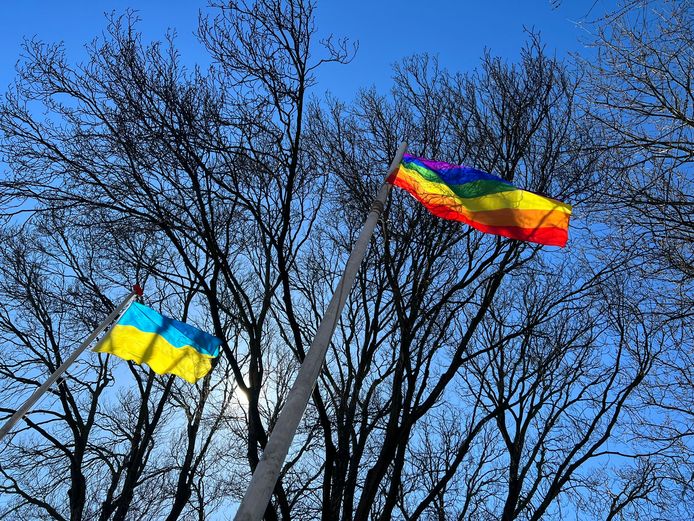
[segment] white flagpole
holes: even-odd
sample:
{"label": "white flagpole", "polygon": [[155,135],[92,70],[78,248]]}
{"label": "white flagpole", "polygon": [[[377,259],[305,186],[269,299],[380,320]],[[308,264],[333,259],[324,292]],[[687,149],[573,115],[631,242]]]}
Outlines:
{"label": "white flagpole", "polygon": [[131,304],[135,297],[142,294],[142,289],[136,285],[130,293],[113,311],[87,338],[48,378],[41,386],[36,389],[26,401],[11,417],[0,429],[0,442],[10,431],[29,411],[42,396],[58,379],[65,371],[77,358],[109,324],[115,320],[124,309]]}
{"label": "white flagpole", "polygon": [[[302,364],[257,466],[252,476],[251,481],[235,517],[235,521],[260,521],[266,509],[292,441],[321,371],[329,343],[370,242],[375,227],[382,213],[392,185],[385,181],[374,201],[358,238],[354,245],[349,257],[342,277],[334,293],[308,352]],[[398,149],[388,171],[388,176],[399,166],[408,144],[402,143]]]}

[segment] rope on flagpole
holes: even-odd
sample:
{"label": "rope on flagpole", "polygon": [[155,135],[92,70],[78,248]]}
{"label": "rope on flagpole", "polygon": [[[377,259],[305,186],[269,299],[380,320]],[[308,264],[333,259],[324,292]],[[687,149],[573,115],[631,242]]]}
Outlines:
{"label": "rope on flagpole", "polygon": [[17,409],[7,422],[0,429],[0,442],[11,430],[29,411],[43,395],[58,379],[67,369],[104,329],[106,329],[137,296],[142,296],[143,292],[142,288],[136,284],[130,293],[113,311],[87,338],[48,378],[41,386],[37,388],[21,407]]}
{"label": "rope on flagpole", "polygon": [[[385,206],[392,184],[386,181],[380,189],[350,254],[342,277],[333,295],[308,352],[299,370],[298,374],[253,474],[248,488],[235,517],[235,521],[260,521],[269,502],[283,464],[299,424],[321,371],[329,343],[369,245],[372,235]],[[397,169],[407,148],[407,144],[403,142],[399,147],[388,171],[388,176]]]}

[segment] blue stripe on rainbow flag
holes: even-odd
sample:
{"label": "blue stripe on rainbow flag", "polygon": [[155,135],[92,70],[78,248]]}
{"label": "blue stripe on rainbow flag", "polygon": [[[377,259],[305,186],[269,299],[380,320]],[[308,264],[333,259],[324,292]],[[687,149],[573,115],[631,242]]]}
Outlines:
{"label": "blue stripe on rainbow flag", "polygon": [[464,165],[452,165],[447,163],[420,158],[406,154],[404,154],[402,163],[414,163],[435,172],[445,184],[452,185],[457,185],[482,180],[496,181],[513,186],[511,183],[496,175],[492,174]]}

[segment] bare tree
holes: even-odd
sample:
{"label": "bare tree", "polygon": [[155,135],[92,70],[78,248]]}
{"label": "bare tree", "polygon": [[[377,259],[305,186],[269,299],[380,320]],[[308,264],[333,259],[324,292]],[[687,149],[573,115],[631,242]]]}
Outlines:
{"label": "bare tree", "polygon": [[[44,519],[123,519],[128,515],[152,516],[165,507],[170,497],[160,495],[163,479],[179,474],[179,484],[173,496],[180,502],[188,500],[191,481],[200,477],[199,467],[207,452],[211,435],[219,431],[224,415],[219,412],[207,428],[201,424],[211,416],[203,413],[211,382],[206,379],[200,397],[185,397],[196,413],[188,419],[186,464],[168,467],[158,461],[171,442],[162,433],[164,428],[176,433],[176,408],[169,405],[180,394],[171,377],[162,378],[135,366],[114,368],[107,357],[90,355],[76,362],[55,388],[25,420],[25,425],[14,433],[4,447],[0,464],[4,497],[2,511],[4,516],[16,515]],[[76,236],[60,227],[57,218],[45,216],[37,219],[38,228],[48,235],[8,228],[3,235],[3,248],[0,254],[0,293],[6,305],[0,318],[0,337],[3,343],[2,360],[0,364],[5,400],[18,401],[45,379],[81,341],[112,306],[105,293],[109,273],[88,233]],[[130,373],[133,386],[114,386],[115,372],[120,373],[119,380]],[[5,405],[2,409],[4,420],[14,411]],[[223,379],[213,384],[229,388],[230,381]],[[208,441],[196,444],[199,432],[204,433]]]}
{"label": "bare tree", "polygon": [[[323,490],[341,491],[342,498],[334,498],[327,515],[346,519],[497,516],[509,519],[539,517],[551,511],[584,479],[581,470],[603,454],[604,445],[628,420],[622,415],[657,352],[628,342],[592,319],[602,305],[598,296],[621,269],[616,257],[603,259],[595,271],[568,259],[559,264],[547,263],[538,249],[489,237],[433,218],[397,193],[362,274],[323,381],[338,415],[335,445],[351,458],[324,472]],[[411,58],[397,68],[392,102],[373,91],[364,91],[353,108],[337,102],[316,110],[311,123],[312,149],[320,152],[321,165],[335,174],[333,196],[345,209],[345,229],[328,227],[310,266],[330,266],[324,252],[326,240],[345,248],[359,223],[350,219],[351,208],[365,208],[379,179],[363,177],[364,165],[384,163],[401,136],[410,137],[412,153],[470,163],[515,179],[524,186],[587,206],[599,183],[594,170],[600,158],[589,123],[574,110],[575,78],[542,52],[539,42],[531,41],[519,66],[513,67],[487,55],[480,70],[470,75],[452,75],[427,56]],[[597,363],[604,341],[610,345],[615,360],[630,360],[612,367]],[[580,418],[584,423],[582,437],[566,437],[565,432]],[[322,298],[310,278],[301,287],[309,299]],[[562,454],[548,458],[549,447],[559,439],[565,442]],[[628,352],[645,349],[641,358]]]}
{"label": "bare tree", "polygon": [[582,95],[590,115],[601,127],[610,162],[619,167],[606,170],[606,209],[600,217],[613,223],[616,232],[611,242],[619,249],[629,249],[632,253],[631,269],[638,274],[639,282],[632,292],[641,294],[640,312],[650,314],[650,321],[664,322],[668,346],[658,358],[640,393],[644,406],[635,424],[641,427],[635,434],[645,446],[657,445],[661,458],[645,462],[641,468],[664,478],[659,494],[680,499],[669,502],[681,506],[669,516],[689,519],[692,494],[691,480],[681,476],[692,476],[694,386],[691,366],[693,341],[689,324],[694,308],[693,231],[692,211],[694,207],[692,177],[694,142],[694,107],[691,80],[694,70],[694,11],[691,2],[659,2],[642,0],[621,3],[616,10],[593,24],[597,60],[583,63],[588,81]]}
{"label": "bare tree", "polygon": [[[661,458],[659,442],[637,447],[629,441],[661,425],[652,412],[659,387],[651,387],[652,402],[643,399],[674,331],[643,309],[653,303],[631,267],[639,260],[633,251],[594,250],[590,241],[597,236],[584,217],[600,210],[597,196],[605,192],[605,165],[617,147],[601,147],[605,129],[575,105],[579,81],[532,36],[516,65],[485,54],[479,69],[465,74],[446,71],[431,57],[417,55],[398,64],[390,96],[366,89],[349,106],[334,99],[307,101],[323,63],[349,61],[354,50],[343,40],[316,41],[313,3],[301,0],[215,4],[216,16],[202,17],[198,36],[215,62],[209,71],[183,69],[172,41],[143,46],[132,15],[111,19],[106,37],[93,43],[87,63],[72,67],[60,47],[30,42],[16,82],[0,108],[0,148],[11,170],[0,183],[2,213],[18,237],[2,244],[2,299],[18,303],[0,321],[4,350],[0,373],[9,385],[2,396],[14,402],[40,381],[34,371],[52,365],[109,308],[116,288],[128,280],[145,280],[149,304],[200,325],[224,339],[223,357],[209,377],[192,389],[106,357],[87,357],[56,390],[59,400],[34,413],[2,455],[5,516],[86,519],[202,519],[239,499],[263,449],[383,172],[401,139],[408,141],[413,154],[471,164],[575,205],[571,246],[561,252],[491,236],[433,217],[402,192],[394,192],[330,346],[329,358],[266,512],[266,519],[560,518],[566,505],[605,517],[660,511],[647,506],[657,498],[668,509],[673,501],[662,493],[664,468],[683,470],[669,455]],[[612,457],[610,490],[600,490],[598,467]],[[55,479],[44,469],[75,467],[69,482]],[[80,287],[80,299],[60,299],[66,288]],[[40,462],[24,477],[22,461]],[[622,164],[610,166],[610,177],[626,172]],[[74,335],[69,342],[53,333],[56,328]],[[31,451],[34,439],[51,450]]]}
{"label": "bare tree", "polygon": [[[320,187],[321,180],[302,167],[300,142],[305,95],[314,80],[315,68],[328,61],[345,61],[350,55],[345,42],[324,41],[325,57],[312,60],[313,6],[305,1],[224,4],[215,20],[201,20],[200,36],[218,63],[218,70],[204,77],[198,70],[188,74],[181,68],[172,44],[143,47],[135,30],[133,15],[112,19],[106,39],[94,43],[88,64],[72,69],[59,47],[29,41],[26,60],[14,89],[8,95],[1,115],[4,149],[14,175],[2,182],[8,216],[23,200],[31,206],[29,214],[60,212],[73,229],[98,229],[106,243],[117,241],[118,247],[104,247],[101,253],[115,264],[134,251],[141,253],[137,270],[181,293],[184,300],[195,295],[211,318],[211,329],[221,338],[230,339],[222,346],[237,384],[248,398],[247,427],[240,445],[247,448],[247,463],[254,468],[288,374],[266,364],[283,362],[282,350],[303,357],[303,334],[296,321],[288,282],[298,249],[305,243],[321,197],[314,198],[309,189]],[[281,483],[276,487],[279,509],[286,520],[289,516],[289,501]],[[24,104],[29,98],[52,113],[43,121]],[[121,518],[127,511],[130,498],[119,495],[112,514]],[[132,449],[140,460],[147,456],[148,442],[133,438]],[[268,387],[278,388],[268,411],[261,402]],[[136,480],[133,467],[124,469],[126,480]],[[57,127],[52,121],[61,119],[69,124]],[[110,495],[102,513],[109,515]]]}
{"label": "bare tree", "polygon": [[622,3],[619,8],[594,24],[597,60],[583,63],[589,80],[583,93],[589,113],[602,126],[605,145],[615,153],[609,159],[622,168],[609,168],[605,175],[612,175],[606,186],[608,197],[606,201],[613,209],[610,214],[623,228],[624,234],[633,236],[634,247],[648,254],[649,275],[668,288],[663,294],[663,312],[674,314],[673,318],[690,318],[692,310],[691,290],[694,273],[692,243],[694,227],[691,216],[693,207],[691,166],[694,158],[694,106],[691,79],[694,72],[694,11],[690,2],[660,2],[638,0]]}

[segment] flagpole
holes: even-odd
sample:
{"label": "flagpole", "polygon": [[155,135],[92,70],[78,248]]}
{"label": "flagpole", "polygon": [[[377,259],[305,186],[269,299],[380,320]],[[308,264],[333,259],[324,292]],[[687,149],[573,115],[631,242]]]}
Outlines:
{"label": "flagpole", "polygon": [[0,429],[0,441],[9,433],[16,423],[22,419],[42,396],[58,379],[65,371],[105,328],[118,317],[122,310],[131,304],[135,297],[143,295],[140,285],[135,285],[130,293],[113,311],[87,338],[48,378],[41,386],[37,388],[21,407],[20,407]]}
{"label": "flagpole", "polygon": [[[248,488],[235,517],[235,521],[260,521],[266,509],[292,441],[321,371],[329,343],[369,245],[375,227],[382,213],[392,185],[385,181],[372,205],[359,236],[352,249],[342,277],[333,295],[308,352],[301,366],[258,464],[253,474]],[[403,142],[398,149],[388,171],[388,176],[398,167],[407,148],[407,144]]]}

